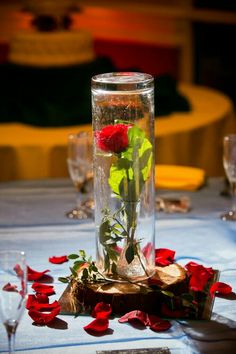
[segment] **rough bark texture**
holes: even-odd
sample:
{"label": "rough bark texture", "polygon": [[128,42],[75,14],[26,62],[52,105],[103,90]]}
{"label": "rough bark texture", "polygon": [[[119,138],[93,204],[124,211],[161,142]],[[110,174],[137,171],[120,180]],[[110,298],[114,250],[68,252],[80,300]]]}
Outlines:
{"label": "rough bark texture", "polygon": [[166,267],[156,267],[156,275],[151,279],[155,279],[158,285],[153,289],[149,287],[147,281],[139,284],[123,283],[113,282],[115,283],[92,283],[84,284],[74,281],[68,286],[60,300],[62,308],[62,312],[67,313],[80,313],[87,312],[99,302],[111,303],[113,314],[121,315],[130,311],[139,309],[140,310],[151,313],[160,313],[161,306],[166,300],[166,296],[162,291],[170,291],[177,295],[186,291],[187,291],[186,276],[186,272],[179,264],[173,264]]}

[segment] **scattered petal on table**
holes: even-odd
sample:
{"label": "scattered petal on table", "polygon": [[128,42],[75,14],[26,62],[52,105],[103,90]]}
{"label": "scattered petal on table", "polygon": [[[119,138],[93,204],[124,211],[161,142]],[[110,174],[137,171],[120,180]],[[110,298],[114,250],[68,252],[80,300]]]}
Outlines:
{"label": "scattered petal on table", "polygon": [[50,271],[51,270],[47,270],[40,272],[34,270],[28,266],[27,267],[28,277],[28,281],[31,281],[38,280],[43,277],[46,273]]}
{"label": "scattered petal on table", "polygon": [[13,285],[8,282],[8,283],[3,286],[2,290],[9,292],[18,292],[17,287],[17,285]]}
{"label": "scattered petal on table", "polygon": [[92,312],[92,316],[96,318],[109,318],[110,314],[112,313],[112,309],[111,305],[103,302],[98,302],[100,303],[97,303]]}
{"label": "scattered petal on table", "polygon": [[118,320],[121,323],[129,322],[138,321],[145,326],[148,324],[148,315],[144,312],[139,310],[135,310],[127,313]]}
{"label": "scattered petal on table", "polygon": [[231,293],[232,291],[232,287],[229,285],[225,283],[221,282],[215,282],[210,288],[210,293],[212,298],[216,292],[220,294],[226,295]]}
{"label": "scattered petal on table", "polygon": [[63,256],[53,256],[49,258],[49,262],[53,263],[54,264],[61,264],[68,261],[68,257],[65,255]]}
{"label": "scattered petal on table", "polygon": [[90,332],[90,331],[93,332],[99,333],[107,331],[107,330],[109,326],[109,320],[106,318],[97,318],[94,320],[86,326],[85,325],[84,330]]}
{"label": "scattered petal on table", "polygon": [[164,331],[168,330],[171,326],[171,324],[168,320],[164,320],[157,316],[153,315],[148,315],[148,319],[149,321],[148,325],[149,325],[151,330],[158,332]]}
{"label": "scattered petal on table", "polygon": [[32,290],[33,288],[36,292],[37,293],[44,294],[48,296],[55,294],[54,287],[51,285],[42,284],[37,282],[34,282],[32,285]]}
{"label": "scattered petal on table", "polygon": [[27,310],[33,309],[39,311],[44,311],[46,312],[51,311],[56,308],[60,306],[59,305],[58,301],[54,301],[54,302],[50,304],[48,303],[40,303],[35,295],[28,295],[28,297],[26,305],[26,309],[29,309]]}
{"label": "scattered petal on table", "polygon": [[51,322],[60,312],[60,305],[54,309],[49,313],[43,313],[37,310],[31,309],[28,313],[29,315],[33,320],[36,324],[41,325],[45,325]]}
{"label": "scattered petal on table", "polygon": [[41,303],[49,303],[49,297],[45,294],[38,293],[34,296],[36,296],[38,302]]}

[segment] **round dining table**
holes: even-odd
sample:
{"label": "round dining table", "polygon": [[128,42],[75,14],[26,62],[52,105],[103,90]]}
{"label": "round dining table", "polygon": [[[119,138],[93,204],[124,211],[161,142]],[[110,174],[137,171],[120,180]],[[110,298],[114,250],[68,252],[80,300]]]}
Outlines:
{"label": "round dining table", "polygon": [[[222,139],[225,134],[236,132],[236,122],[233,105],[230,99],[222,93],[211,88],[186,84],[180,84],[178,89],[189,101],[192,109],[188,112],[174,112],[169,115],[161,117],[156,116],[155,123],[156,163],[163,164],[185,165],[203,168],[208,176],[221,176],[223,171],[222,162]],[[62,127],[39,127],[18,123],[0,123],[0,161],[2,167],[0,171],[0,181],[57,177],[63,177],[68,176],[66,163],[67,147],[67,139],[69,134],[81,131],[92,131],[92,124]]]}

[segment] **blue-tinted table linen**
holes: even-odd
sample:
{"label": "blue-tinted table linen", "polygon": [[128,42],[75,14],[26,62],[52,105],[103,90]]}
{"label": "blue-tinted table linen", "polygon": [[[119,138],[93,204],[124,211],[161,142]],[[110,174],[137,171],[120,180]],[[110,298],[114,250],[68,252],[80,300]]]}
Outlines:
{"label": "blue-tinted table linen", "polygon": [[[110,320],[110,333],[100,336],[91,336],[82,329],[93,319],[88,316],[82,316],[76,317],[59,315],[55,329],[53,325],[42,327],[34,326],[26,311],[17,331],[16,342],[17,351],[25,353],[46,354],[62,353],[95,354],[96,350],[153,347],[167,346],[172,353],[207,354],[236,353],[236,296],[232,296],[231,300],[216,297],[211,321],[172,321],[172,326],[170,330],[160,333],[154,332],[149,329],[139,330],[128,324],[118,324],[118,317]],[[75,197],[73,188],[69,180],[40,181],[4,183],[0,184],[0,249],[21,249],[26,251],[29,265],[34,269],[39,271],[50,269],[49,275],[53,277],[56,294],[50,300],[58,299],[65,288],[65,284],[58,282],[57,277],[67,275],[69,263],[55,265],[48,262],[50,256],[68,254],[83,249],[95,258],[95,247],[94,224],[91,220],[80,222],[67,219],[63,214],[73,206]],[[156,223],[156,248],[163,247],[170,248],[176,251],[176,261],[183,265],[191,260],[221,270],[220,280],[231,284],[236,291],[236,223],[220,221],[219,215],[230,207],[230,199],[219,195],[223,185],[223,179],[211,179],[203,189],[197,192],[171,192],[159,191],[159,194],[187,195],[191,198],[192,210],[186,214],[166,214],[158,213]],[[6,352],[7,346],[5,328],[0,325],[0,353]],[[33,293],[31,283],[29,283],[29,293]]]}

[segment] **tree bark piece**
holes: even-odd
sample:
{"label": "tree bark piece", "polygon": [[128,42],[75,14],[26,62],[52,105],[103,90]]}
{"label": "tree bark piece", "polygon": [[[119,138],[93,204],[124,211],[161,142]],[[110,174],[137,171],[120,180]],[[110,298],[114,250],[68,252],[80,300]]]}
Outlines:
{"label": "tree bark piece", "polygon": [[148,281],[136,284],[126,282],[124,283],[115,282],[111,283],[93,283],[83,284],[76,281],[72,281],[65,291],[60,300],[63,313],[82,313],[90,311],[98,302],[103,302],[111,304],[112,308],[114,314],[122,315],[130,311],[138,309],[150,313],[160,313],[161,306],[167,296],[162,291],[170,291],[179,294],[182,292],[187,291],[187,285],[185,281],[186,277],[186,270],[176,263],[175,263],[165,267],[156,267],[156,272],[152,279],[154,279],[158,286],[154,290],[148,285]]}

